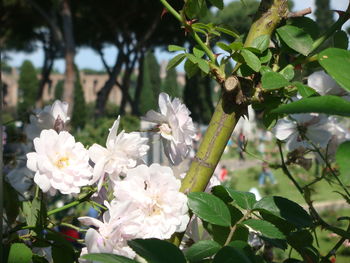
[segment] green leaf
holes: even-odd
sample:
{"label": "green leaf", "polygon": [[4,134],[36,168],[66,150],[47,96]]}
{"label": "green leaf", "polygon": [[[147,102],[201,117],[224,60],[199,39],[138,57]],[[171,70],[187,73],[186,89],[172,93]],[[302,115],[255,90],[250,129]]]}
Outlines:
{"label": "green leaf", "polygon": [[308,34],[302,29],[298,27],[290,25],[286,25],[281,27],[276,30],[278,34],[285,43],[292,49],[306,56],[310,53],[311,49],[312,49],[313,41],[310,35]]}
{"label": "green leaf", "polygon": [[214,241],[210,240],[201,240],[191,246],[185,253],[186,258],[190,261],[194,261],[194,262],[198,261],[207,257],[209,257],[215,254],[221,249],[221,245]]}
{"label": "green leaf", "polygon": [[92,261],[97,261],[101,263],[137,263],[137,261],[127,258],[123,256],[113,254],[103,253],[91,253],[83,256],[81,257],[84,259],[86,259]]}
{"label": "green leaf", "polygon": [[47,259],[44,257],[34,254],[33,254],[32,258],[32,262],[35,263],[49,263]]}
{"label": "green leaf", "polygon": [[193,192],[188,195],[188,203],[189,207],[193,212],[195,214],[200,218],[210,223],[222,226],[231,226],[231,218],[229,210],[225,203],[217,197],[207,193],[201,192]]}
{"label": "green leaf", "polygon": [[58,232],[49,231],[46,235],[47,240],[51,240],[53,241],[52,248],[52,256],[55,263],[73,263],[76,259],[74,249],[71,242],[68,241],[63,235]]}
{"label": "green leaf", "polygon": [[293,85],[297,87],[299,94],[304,98],[311,97],[309,96],[317,95],[317,92],[315,90],[308,86],[301,84],[303,83],[298,82],[294,82]]}
{"label": "green leaf", "polygon": [[198,65],[193,63],[191,60],[187,59],[185,63],[184,68],[186,73],[189,78],[193,77],[198,71],[199,70]]}
{"label": "green leaf", "polygon": [[182,47],[183,46],[174,45],[170,45],[168,46],[168,50],[169,52],[180,51],[186,51],[186,48]]}
{"label": "green leaf", "polygon": [[247,192],[237,191],[230,188],[226,188],[226,190],[231,198],[236,202],[238,206],[244,209],[252,209],[255,203],[257,202],[254,194],[249,192]]}
{"label": "green leaf", "polygon": [[291,85],[290,84],[290,82],[282,75],[276,72],[265,72],[267,73],[263,74],[261,81],[262,81],[262,87],[269,90],[272,89],[277,89]]}
{"label": "green leaf", "polygon": [[250,68],[256,72],[259,72],[261,65],[261,63],[258,57],[252,52],[246,49],[242,49],[241,51],[241,55],[243,56],[245,62]]}
{"label": "green leaf", "polygon": [[235,32],[231,30],[221,27],[217,27],[219,26],[215,27],[216,30],[223,33],[231,36],[235,38],[239,38],[240,37],[239,34],[238,34]]}
{"label": "green leaf", "polygon": [[350,141],[346,141],[339,145],[336,152],[336,161],[339,166],[340,173],[339,178],[344,184],[349,185],[350,183],[350,164],[349,160],[350,152]]}
{"label": "green leaf", "polygon": [[18,199],[18,194],[14,188],[7,182],[4,179],[3,183],[4,191],[4,207],[9,225],[12,225],[15,221],[19,213],[19,209],[20,203]]}
{"label": "green leaf", "polygon": [[329,48],[319,53],[318,60],[322,67],[326,70],[329,75],[331,75],[340,86],[349,91],[350,91],[350,51],[345,50],[336,48]]}
{"label": "green leaf", "polygon": [[33,202],[27,201],[23,202],[22,205],[22,211],[24,216],[26,220],[27,225],[31,226],[35,226],[39,217],[40,209],[40,204],[41,206],[40,200],[37,199],[37,198],[32,201]]}
{"label": "green leaf", "polygon": [[280,232],[278,228],[269,222],[262,220],[253,219],[249,219],[242,222],[242,224],[243,224],[250,227],[255,230],[261,232],[261,234],[269,238],[273,238],[282,239],[286,237]]}
{"label": "green leaf", "polygon": [[205,73],[208,74],[210,69],[208,62],[204,59],[199,58],[195,56],[192,54],[186,54],[186,56],[192,63],[197,64],[200,69]]}
{"label": "green leaf", "polygon": [[204,0],[192,0],[190,1],[186,1],[184,8],[186,15],[190,18],[194,18],[194,17],[203,15],[207,12],[207,8],[206,1]]}
{"label": "green leaf", "polygon": [[279,73],[283,75],[288,81],[291,81],[294,77],[294,67],[290,64],[288,65],[282,69]]}
{"label": "green leaf", "polygon": [[222,42],[217,42],[216,45],[223,50],[229,53],[233,52],[232,51],[229,45],[226,44]]}
{"label": "green leaf", "polygon": [[336,115],[350,117],[350,102],[340,97],[337,96],[327,95],[324,96],[303,98],[297,101],[287,104],[280,105],[278,108],[272,111],[274,113],[295,114],[293,113],[313,113],[311,112],[323,113],[331,115]]}
{"label": "green leaf", "polygon": [[183,53],[181,54],[179,54],[175,56],[175,57],[170,60],[167,66],[167,70],[168,70],[177,66],[178,65],[185,59],[186,55]]}
{"label": "green leaf", "polygon": [[308,227],[312,225],[312,219],[304,209],[298,204],[288,199],[278,196],[269,196],[263,198],[256,203],[253,210],[261,211],[265,211],[285,220],[292,224],[296,227]]}
{"label": "green leaf", "polygon": [[25,244],[21,243],[13,243],[10,248],[8,259],[7,263],[27,263],[31,262],[32,254],[32,252]]}
{"label": "green leaf", "polygon": [[251,263],[251,261],[249,259],[241,250],[234,247],[229,246],[225,246],[216,254],[213,260],[213,263],[229,263],[233,262],[246,263]]}
{"label": "green leaf", "polygon": [[186,259],[180,249],[171,243],[167,241],[152,238],[150,239],[136,239],[128,241],[128,245],[139,255],[144,258],[150,263],[165,263],[163,262],[172,263],[186,263]]}
{"label": "green leaf", "polygon": [[199,46],[195,46],[193,49],[193,53],[197,58],[201,58],[203,57],[205,53]]}
{"label": "green leaf", "polygon": [[229,47],[233,50],[237,51],[242,49],[243,47],[243,43],[241,42],[234,42],[230,44]]}
{"label": "green leaf", "polygon": [[348,36],[347,35],[345,31],[339,30],[337,31],[336,31],[333,37],[333,44],[335,48],[347,49],[349,44]]}
{"label": "green leaf", "polygon": [[261,53],[263,52],[269,47],[270,39],[269,35],[262,35],[254,39],[251,45],[251,47],[257,48]]}
{"label": "green leaf", "polygon": [[223,0],[209,0],[211,4],[220,9],[221,11],[224,7],[224,3]]}

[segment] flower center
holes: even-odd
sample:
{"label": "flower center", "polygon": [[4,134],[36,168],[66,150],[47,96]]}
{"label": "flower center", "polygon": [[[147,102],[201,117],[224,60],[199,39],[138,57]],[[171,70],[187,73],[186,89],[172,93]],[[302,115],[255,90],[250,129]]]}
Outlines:
{"label": "flower center", "polygon": [[167,123],[164,123],[160,125],[159,128],[160,132],[167,135],[171,135],[172,133],[172,131],[170,127]]}
{"label": "flower center", "polygon": [[65,167],[69,166],[69,158],[67,157],[62,157],[56,161],[55,166],[59,168],[60,169],[64,168]]}

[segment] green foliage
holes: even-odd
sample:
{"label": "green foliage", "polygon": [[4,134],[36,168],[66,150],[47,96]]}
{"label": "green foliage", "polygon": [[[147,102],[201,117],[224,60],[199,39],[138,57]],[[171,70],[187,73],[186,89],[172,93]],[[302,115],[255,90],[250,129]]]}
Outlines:
{"label": "green foliage", "polygon": [[168,94],[169,94],[170,97],[175,98],[173,97],[181,98],[182,96],[180,90],[179,85],[177,81],[177,72],[174,68],[167,70],[167,74],[164,80],[163,81],[162,87],[162,91]]}
{"label": "green foliage", "polygon": [[38,83],[37,74],[35,68],[29,60],[25,60],[22,64],[20,68],[20,72],[18,84],[19,93],[18,108],[18,113],[21,115],[26,112],[34,108],[38,89],[39,81]]}
{"label": "green foliage", "polygon": [[261,81],[262,81],[262,87],[265,89],[269,90],[278,89],[290,85],[289,81],[282,75],[276,72],[265,72],[267,73],[263,74]]}
{"label": "green foliage", "polygon": [[350,75],[347,73],[350,72],[350,51],[342,49],[336,48],[328,48],[318,54],[318,60],[321,65],[327,72],[340,86],[349,91],[350,91]]}
{"label": "green foliage", "polygon": [[81,257],[83,258],[91,261],[103,263],[137,263],[137,261],[126,258],[126,257],[113,254],[101,253],[90,253],[83,256]]}
{"label": "green foliage", "polygon": [[64,82],[63,80],[59,80],[56,85],[55,87],[55,91],[54,96],[55,100],[62,100],[63,92]]}
{"label": "green foliage", "polygon": [[32,252],[25,244],[21,243],[13,243],[11,246],[7,263],[27,263],[31,262],[32,254]]}
{"label": "green foliage", "polygon": [[135,239],[128,242],[128,245],[139,255],[147,260],[147,262],[154,263],[162,263],[166,262],[171,263],[186,263],[186,259],[180,249],[168,241],[152,238],[150,239]]}
{"label": "green foliage", "polygon": [[221,245],[214,241],[210,240],[201,240],[191,246],[185,253],[186,258],[191,262],[196,262],[208,257],[212,256],[218,252],[221,248]]}
{"label": "green foliage", "polygon": [[339,176],[340,180],[346,185],[350,185],[350,165],[349,161],[350,151],[350,142],[348,141],[347,141],[343,143],[339,145],[339,146],[336,153],[336,161],[339,166],[340,175]]}
{"label": "green foliage", "polygon": [[328,95],[324,96],[312,97],[304,98],[300,100],[287,104],[280,105],[278,108],[272,111],[274,113],[283,113],[287,114],[302,113],[310,113],[315,112],[328,114],[333,115],[345,116],[350,117],[350,102],[342,98],[336,96]]}
{"label": "green foliage", "polygon": [[301,28],[294,26],[290,25],[286,25],[281,27],[276,30],[280,38],[292,49],[306,56],[310,53],[313,44],[313,40],[310,35]]}
{"label": "green foliage", "polygon": [[212,195],[206,193],[200,192],[193,192],[188,195],[189,200],[188,201],[188,205],[192,212],[200,218],[210,223],[221,226],[231,226],[231,218],[230,213],[224,202],[223,202],[218,198]]}

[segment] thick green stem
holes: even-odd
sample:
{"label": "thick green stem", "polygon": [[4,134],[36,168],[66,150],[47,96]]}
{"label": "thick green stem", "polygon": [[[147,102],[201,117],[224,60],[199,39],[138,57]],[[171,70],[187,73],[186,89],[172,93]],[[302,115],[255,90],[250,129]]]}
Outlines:
{"label": "thick green stem", "polygon": [[[182,182],[181,191],[185,193],[193,192],[204,191],[218,163],[230,137],[240,117],[246,110],[247,106],[235,104],[235,97],[232,93],[223,92],[221,99],[220,99],[210,122],[209,126],[199,147],[199,149],[192,163],[186,176]],[[286,0],[263,0],[260,5],[258,14],[248,34],[245,46],[249,46],[252,40],[262,35],[271,35],[278,24],[287,12],[287,7]],[[172,242],[178,246],[182,239],[183,234],[174,235]]]}

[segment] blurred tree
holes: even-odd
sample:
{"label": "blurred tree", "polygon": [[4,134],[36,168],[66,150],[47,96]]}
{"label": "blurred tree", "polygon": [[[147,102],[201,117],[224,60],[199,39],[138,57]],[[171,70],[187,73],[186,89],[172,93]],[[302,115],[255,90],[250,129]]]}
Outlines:
{"label": "blurred tree", "polygon": [[143,77],[142,83],[143,83],[140,96],[140,103],[139,112],[143,115],[148,111],[152,109],[157,111],[158,107],[158,98],[160,90],[160,69],[158,64],[152,52],[147,52],[143,65],[143,69],[142,73]]}
{"label": "blurred tree", "polygon": [[316,21],[319,27],[321,32],[323,32],[330,28],[330,27],[334,22],[333,13],[334,12],[330,10],[330,1],[328,0],[317,0],[315,1],[316,9],[315,13],[316,19]]}
{"label": "blurred tree", "polygon": [[212,83],[210,77],[207,76],[203,78],[200,74],[196,74],[191,78],[186,77],[186,84],[184,90],[184,102],[191,112],[191,116],[194,121],[204,124],[208,124],[212,115],[214,111],[214,107],[212,101],[212,97],[211,93],[212,87]]}
{"label": "blurred tree", "polygon": [[165,73],[167,73],[162,85],[162,91],[168,94],[169,94],[169,96],[174,98],[175,97],[181,98],[182,97],[181,93],[180,88],[177,81],[177,72],[175,68],[172,68]]}
{"label": "blurred tree", "polygon": [[[18,84],[19,97],[18,102],[18,115],[22,115],[34,108],[38,86],[38,82],[36,70],[32,63],[28,60],[25,60],[20,68],[20,72]],[[28,115],[23,115],[26,116]]]}
{"label": "blurred tree", "polygon": [[[78,68],[75,65],[75,74],[76,74],[75,78],[74,99],[74,107],[72,110],[72,115],[71,124],[74,129],[80,129],[84,128],[87,118],[87,109],[84,94],[80,80],[80,76]],[[71,107],[71,105],[68,106]]]}
{"label": "blurred tree", "polygon": [[55,88],[54,99],[57,100],[62,100],[63,92],[63,88],[64,82],[63,80],[59,80],[56,85]]}

